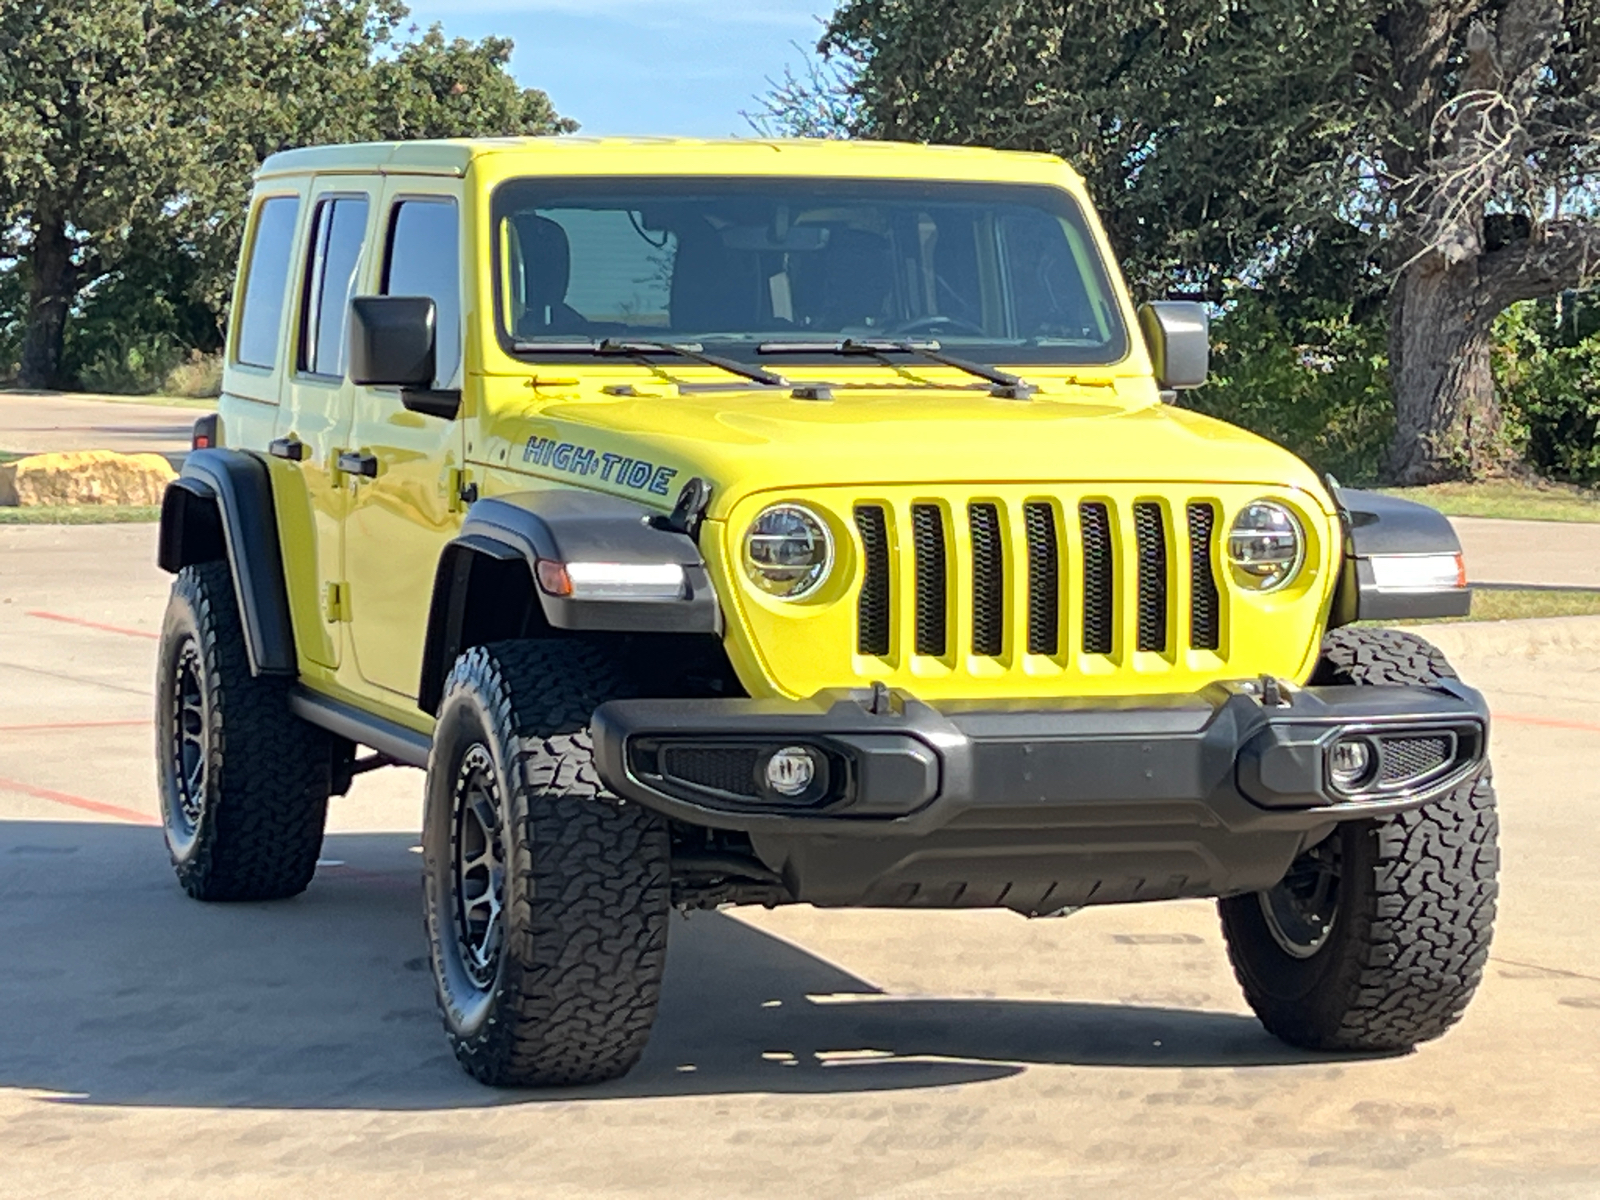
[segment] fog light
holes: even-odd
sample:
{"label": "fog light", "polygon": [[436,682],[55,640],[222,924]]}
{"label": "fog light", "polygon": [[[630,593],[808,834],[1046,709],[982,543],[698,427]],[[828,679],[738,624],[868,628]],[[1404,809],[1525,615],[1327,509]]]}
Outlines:
{"label": "fog light", "polygon": [[765,778],[767,786],[774,792],[784,797],[798,797],[812,785],[816,775],[816,764],[812,752],[803,747],[789,746],[772,753],[765,766]]}
{"label": "fog light", "polygon": [[1336,742],[1331,749],[1329,764],[1329,775],[1334,786],[1345,791],[1351,790],[1363,783],[1369,774],[1373,760],[1373,751],[1370,743],[1364,740],[1351,738]]}

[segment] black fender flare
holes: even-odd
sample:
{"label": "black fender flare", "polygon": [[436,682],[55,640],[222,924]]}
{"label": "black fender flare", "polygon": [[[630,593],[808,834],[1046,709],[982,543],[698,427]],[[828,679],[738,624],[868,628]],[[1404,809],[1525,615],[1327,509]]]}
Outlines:
{"label": "black fender flare", "polygon": [[1469,615],[1472,589],[1461,587],[1401,591],[1385,589],[1378,584],[1371,561],[1377,556],[1458,555],[1461,551],[1459,537],[1445,516],[1427,505],[1379,493],[1330,486],[1344,529],[1344,554],[1328,625],[1330,629],[1361,620],[1401,620]]}
{"label": "black fender flare", "polygon": [[259,457],[239,449],[207,448],[188,453],[179,478],[168,485],[163,498],[157,560],[162,569],[174,574],[186,566],[225,559],[229,565],[239,605],[248,659],[255,675],[296,675],[298,663],[281,556],[269,469]]}
{"label": "black fender flare", "polygon": [[[510,494],[477,501],[469,508],[459,534],[445,547],[436,570],[418,698],[422,711],[435,711],[450,664],[469,646],[494,640],[553,632],[654,633],[723,635],[723,615],[700,550],[690,534],[662,525],[662,514],[643,505],[605,493],[556,490]],[[686,594],[677,600],[600,601],[550,595],[535,583],[538,562],[674,563],[684,568]]]}

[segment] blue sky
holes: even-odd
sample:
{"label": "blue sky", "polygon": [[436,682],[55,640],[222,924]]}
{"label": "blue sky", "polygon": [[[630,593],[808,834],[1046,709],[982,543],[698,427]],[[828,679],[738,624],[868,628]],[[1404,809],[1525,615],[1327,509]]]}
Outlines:
{"label": "blue sky", "polygon": [[511,69],[522,84],[547,90],[561,114],[579,119],[585,133],[722,137],[752,132],[739,111],[757,108],[755,96],[766,91],[766,78],[779,76],[786,64],[799,66],[803,59],[793,42],[809,48],[821,34],[818,18],[836,7],[825,0],[412,0],[412,19],[421,27],[440,21],[447,35],[477,39],[490,34],[511,36],[517,44]]}

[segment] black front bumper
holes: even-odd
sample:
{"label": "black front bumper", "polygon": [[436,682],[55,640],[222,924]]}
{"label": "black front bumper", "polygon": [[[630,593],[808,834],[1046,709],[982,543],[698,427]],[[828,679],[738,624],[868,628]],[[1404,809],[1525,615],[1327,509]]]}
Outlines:
{"label": "black front bumper", "polygon": [[[613,701],[596,711],[593,726],[600,775],[620,795],[688,824],[748,833],[755,851],[797,898],[825,904],[951,907],[1000,906],[1041,913],[1087,903],[1229,894],[1271,886],[1298,852],[1336,822],[1399,812],[1444,795],[1480,768],[1486,752],[1489,716],[1481,695],[1452,680],[1435,687],[1264,688],[1256,682],[1216,685],[1196,694],[1091,702],[925,704],[903,694],[836,692],[803,701]],[[799,746],[814,754],[815,784],[798,798],[783,798],[765,784],[762,765],[774,750]],[[1371,781],[1341,792],[1329,776],[1329,747],[1345,737],[1366,741],[1374,759]]]}

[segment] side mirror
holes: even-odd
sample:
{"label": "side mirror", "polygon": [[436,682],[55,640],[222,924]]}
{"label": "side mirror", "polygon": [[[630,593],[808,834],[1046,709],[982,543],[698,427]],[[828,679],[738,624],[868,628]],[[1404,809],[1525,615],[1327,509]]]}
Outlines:
{"label": "side mirror", "polygon": [[1152,361],[1158,387],[1164,392],[1201,387],[1206,382],[1209,370],[1209,317],[1203,304],[1186,301],[1165,301],[1144,304],[1139,310],[1139,321]]}
{"label": "side mirror", "polygon": [[349,372],[352,382],[360,386],[400,387],[402,403],[408,410],[452,420],[459,410],[460,391],[433,388],[436,369],[436,304],[430,297],[384,296],[353,297],[350,308],[349,349]]}

